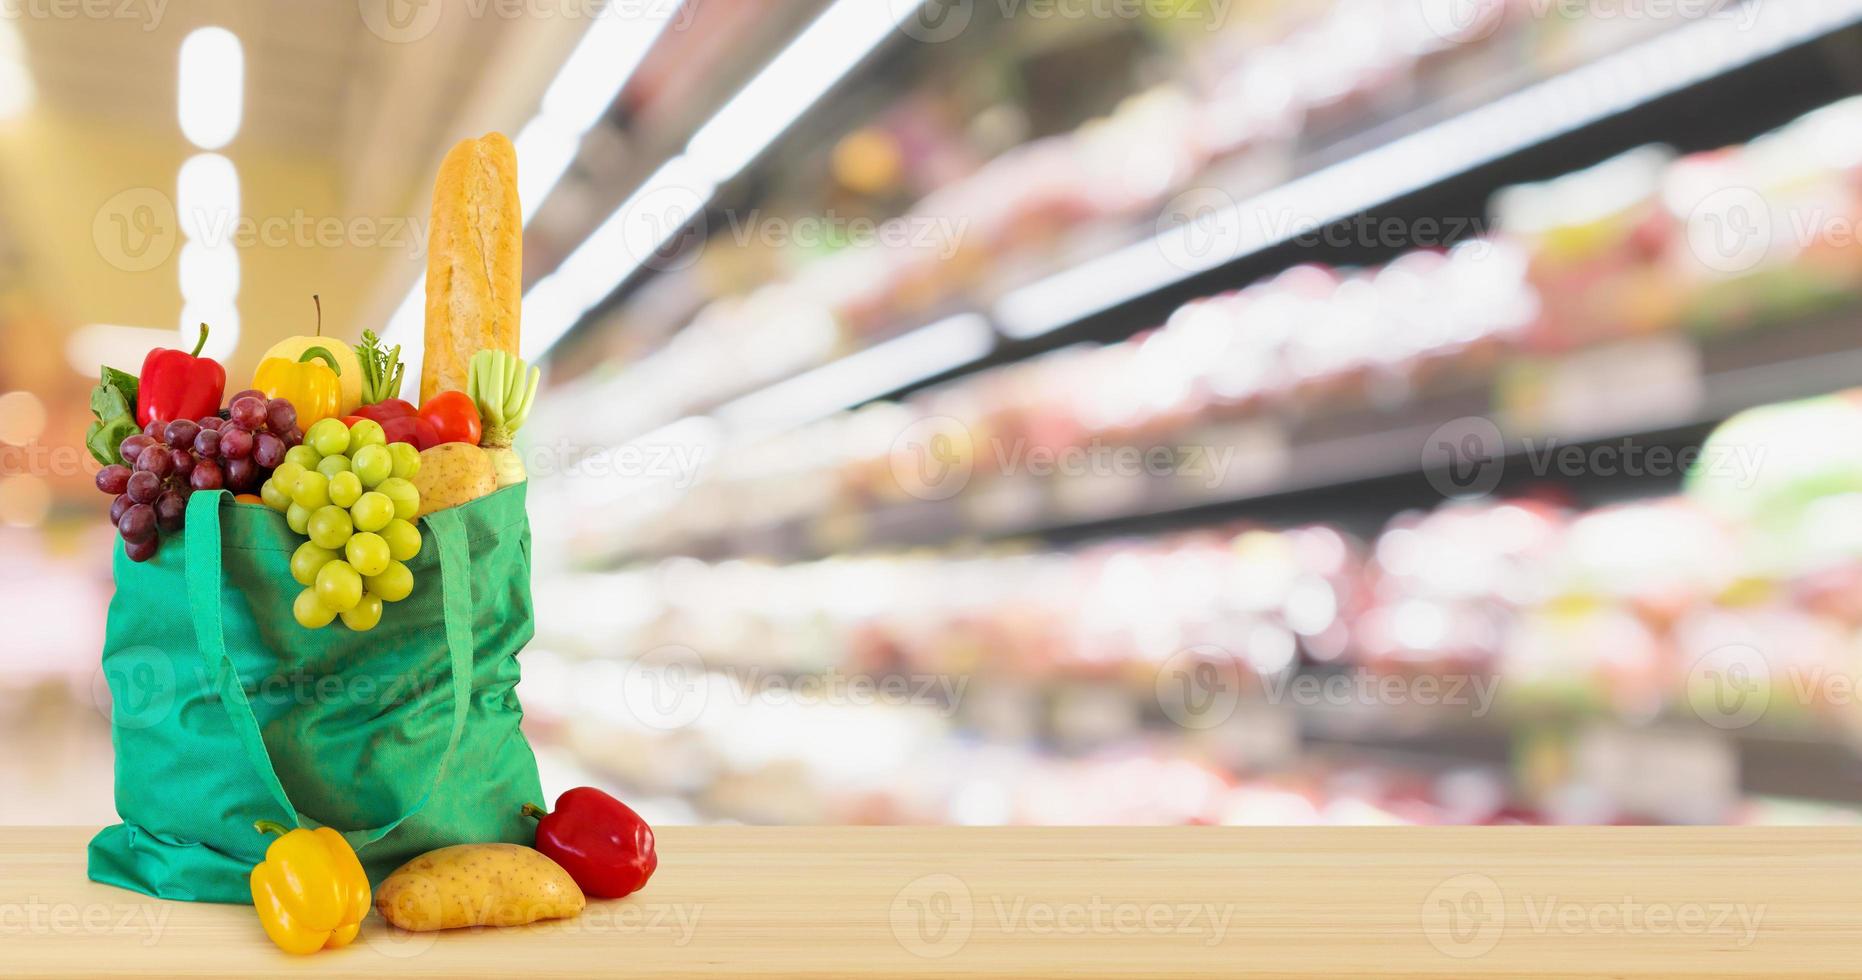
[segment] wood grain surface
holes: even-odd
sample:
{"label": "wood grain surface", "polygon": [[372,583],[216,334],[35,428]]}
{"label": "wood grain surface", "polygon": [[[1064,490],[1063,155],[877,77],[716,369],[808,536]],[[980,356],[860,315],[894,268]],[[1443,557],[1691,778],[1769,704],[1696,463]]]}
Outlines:
{"label": "wood grain surface", "polygon": [[667,828],[660,832],[661,869],[645,891],[625,901],[593,902],[580,920],[513,929],[406,935],[373,918],[353,947],[294,960],[270,947],[250,908],[162,902],[87,881],[84,852],[90,828],[0,828],[0,974],[71,976],[327,976],[930,977],[1372,977],[1377,976],[1852,977],[1862,973],[1862,830],[1601,828],[1375,829]]}

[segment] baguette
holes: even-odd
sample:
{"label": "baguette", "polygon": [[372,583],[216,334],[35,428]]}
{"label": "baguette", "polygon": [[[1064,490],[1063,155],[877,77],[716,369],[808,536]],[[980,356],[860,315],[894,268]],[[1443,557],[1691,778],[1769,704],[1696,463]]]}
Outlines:
{"label": "baguette", "polygon": [[504,350],[515,356],[520,352],[520,309],[522,277],[522,231],[514,146],[505,135],[493,132],[479,139],[465,139],[451,149],[441,165],[434,188],[427,260],[425,342],[420,398],[423,403],[440,392],[466,390],[472,357],[482,349]]}

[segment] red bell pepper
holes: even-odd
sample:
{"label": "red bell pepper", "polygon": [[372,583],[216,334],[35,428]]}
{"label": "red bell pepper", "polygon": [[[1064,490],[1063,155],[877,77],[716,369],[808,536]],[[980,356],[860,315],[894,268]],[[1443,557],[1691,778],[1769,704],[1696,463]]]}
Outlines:
{"label": "red bell pepper", "polygon": [[198,343],[191,353],[173,349],[154,349],[145,358],[139,380],[137,400],[137,421],[145,428],[152,421],[198,420],[219,413],[226,381],[225,370],[217,361],[199,356],[208,338],[209,326],[202,323]]}
{"label": "red bell pepper", "polygon": [[397,398],[389,398],[376,403],[362,406],[353,414],[359,417],[373,420],[385,426],[394,419],[414,417],[418,411],[410,402]]}
{"label": "red bell pepper", "polygon": [[524,803],[523,814],[539,819],[535,848],[564,868],[587,895],[604,898],[621,898],[642,888],[658,867],[654,833],[642,818],[625,804],[599,789],[585,787],[568,790],[557,799],[555,812],[547,812],[535,804]]}
{"label": "red bell pepper", "polygon": [[412,416],[406,416],[381,422],[388,443],[408,443],[423,451],[441,443],[438,432],[428,421]]}

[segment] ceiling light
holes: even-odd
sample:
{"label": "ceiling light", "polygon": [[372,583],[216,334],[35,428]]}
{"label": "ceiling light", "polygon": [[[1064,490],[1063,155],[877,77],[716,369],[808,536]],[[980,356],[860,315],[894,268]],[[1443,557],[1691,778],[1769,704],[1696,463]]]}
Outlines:
{"label": "ceiling light", "polygon": [[237,37],[223,27],[200,28],[188,35],[181,44],[178,88],[179,116],[182,130],[189,140],[203,149],[218,149],[231,141],[240,128],[243,98],[244,65],[243,50]]}
{"label": "ceiling light", "polygon": [[177,179],[176,210],[182,234],[189,240],[216,247],[231,244],[240,212],[240,184],[236,168],[225,156],[203,152],[190,158],[181,166]]}
{"label": "ceiling light", "polygon": [[34,100],[34,84],[25,63],[23,47],[16,28],[10,20],[0,19],[0,121],[11,119],[24,113]]}
{"label": "ceiling light", "polygon": [[688,151],[714,180],[722,182],[741,172],[839,81],[890,36],[906,18],[915,15],[919,4],[912,2],[877,3],[872,0],[841,0],[821,15],[701,129],[690,142]]}
{"label": "ceiling light", "polygon": [[979,359],[991,351],[995,334],[986,318],[970,313],[945,319],[858,352],[720,407],[713,415],[738,437],[771,435],[812,422]]}
{"label": "ceiling light", "polygon": [[527,223],[573,162],[580,148],[580,133],[550,117],[538,116],[525,125],[513,142],[520,163],[518,181],[522,220]]}
{"label": "ceiling light", "polygon": [[199,241],[188,241],[181,249],[179,261],[180,288],[184,300],[191,303],[228,303],[238,295],[240,280],[240,266],[238,252],[230,243],[210,246]]}
{"label": "ceiling light", "polygon": [[[581,136],[599,120],[657,40],[681,13],[681,3],[658,4],[639,16],[626,16],[618,5],[604,13],[586,33],[543,95],[540,112],[520,130],[513,143],[519,160],[519,191],[522,220],[527,223],[570,167],[579,151]],[[418,390],[418,367],[424,347],[424,279],[419,279],[392,315],[382,334],[385,342],[403,346],[403,361],[411,366],[407,382]]]}
{"label": "ceiling light", "polygon": [[638,187],[628,199],[544,280],[535,285],[527,298],[523,357],[534,361],[555,344],[586,312],[653,259],[659,249],[681,232],[708,204],[716,185],[702,176],[686,157],[671,159]]}
{"label": "ceiling light", "polygon": [[646,9],[636,13],[637,4],[614,4],[595,21],[561,68],[542,98],[542,115],[550,117],[578,134],[587,131],[602,117],[654,43],[679,13],[679,3],[645,4]]}
{"label": "ceiling light", "polygon": [[542,309],[526,313],[525,356],[538,359],[591,308],[645,265],[656,250],[680,232],[690,217],[704,209],[719,183],[737,174],[764,151],[835,84],[876,49],[920,5],[914,2],[878,4],[868,0],[840,0],[815,20],[693,136],[685,156],[672,159],[637,189],[552,275],[534,285],[527,300]]}

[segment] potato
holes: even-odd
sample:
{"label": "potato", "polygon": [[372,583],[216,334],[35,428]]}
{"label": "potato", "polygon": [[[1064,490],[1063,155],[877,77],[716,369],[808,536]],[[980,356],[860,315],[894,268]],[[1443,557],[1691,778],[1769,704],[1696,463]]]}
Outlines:
{"label": "potato", "polygon": [[476,446],[465,443],[444,443],[420,453],[420,467],[413,480],[420,497],[419,516],[461,505],[492,493],[497,487],[493,462],[485,451]]}
{"label": "potato", "polygon": [[586,899],[568,872],[533,848],[509,844],[474,844],[442,848],[413,859],[390,875],[376,891],[375,906],[387,921],[404,930],[422,932],[477,926],[516,926],[544,920],[577,917],[586,906]]}

